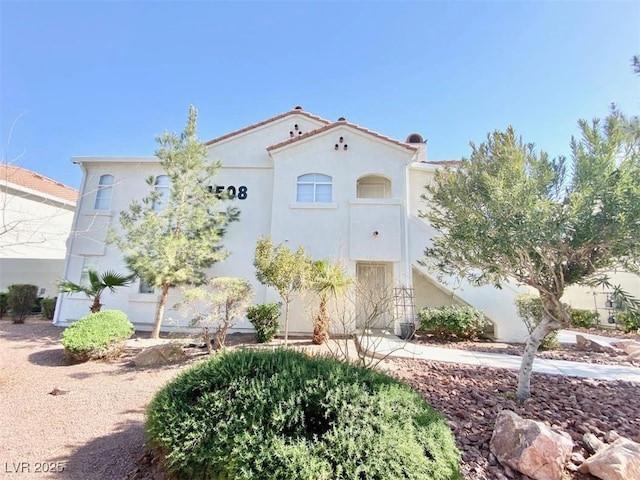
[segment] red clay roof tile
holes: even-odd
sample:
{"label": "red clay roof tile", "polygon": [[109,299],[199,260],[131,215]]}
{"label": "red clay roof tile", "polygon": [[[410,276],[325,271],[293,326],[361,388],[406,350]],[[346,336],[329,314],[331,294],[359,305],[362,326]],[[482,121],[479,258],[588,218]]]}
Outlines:
{"label": "red clay roof tile", "polygon": [[294,109],[283,113],[260,122],[248,126],[213,139],[203,143],[208,146],[224,140],[262,126],[272,122],[286,117],[290,115],[302,115],[326,124],[330,124],[330,121],[302,110],[303,109],[295,108]]}
{"label": "red clay roof tile", "polygon": [[10,183],[28,188],[39,192],[75,203],[78,197],[78,191],[61,183],[43,176],[35,172],[23,168],[5,164],[0,164],[0,180],[1,184]]}
{"label": "red clay roof tile", "polygon": [[294,143],[339,126],[346,125],[368,134],[372,135],[376,137],[395,144],[412,151],[418,150],[418,147],[405,143],[371,130],[365,128],[353,123],[342,120],[328,124],[319,128],[315,129],[293,138],[288,139],[282,142],[267,147],[267,151],[274,150],[290,144]]}

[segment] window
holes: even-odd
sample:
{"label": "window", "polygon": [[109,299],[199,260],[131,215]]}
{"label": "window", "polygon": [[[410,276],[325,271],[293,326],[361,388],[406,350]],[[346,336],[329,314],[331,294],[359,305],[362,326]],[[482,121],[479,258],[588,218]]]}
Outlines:
{"label": "window", "polygon": [[113,175],[105,174],[100,177],[98,185],[94,207],[95,210],[109,210],[111,205],[112,192],[113,188],[114,179]]}
{"label": "window", "polygon": [[167,203],[169,198],[170,192],[170,181],[168,175],[160,175],[156,177],[154,186],[154,190],[158,193],[158,198],[153,204],[153,210],[158,211],[162,209]]}
{"label": "window", "polygon": [[148,283],[144,280],[140,279],[139,284],[138,293],[143,294],[151,294],[155,293],[155,289]]}
{"label": "window", "polygon": [[92,257],[85,257],[82,269],[81,274],[79,285],[83,287],[90,287],[89,270],[97,271],[99,264],[98,258]]}
{"label": "window", "polygon": [[357,182],[357,198],[365,198],[374,199],[391,198],[391,182],[386,178],[375,174],[360,178]]}
{"label": "window", "polygon": [[308,174],[302,175],[297,178],[297,202],[314,203],[330,203],[332,200],[332,177],[330,176],[317,173],[312,173]]}

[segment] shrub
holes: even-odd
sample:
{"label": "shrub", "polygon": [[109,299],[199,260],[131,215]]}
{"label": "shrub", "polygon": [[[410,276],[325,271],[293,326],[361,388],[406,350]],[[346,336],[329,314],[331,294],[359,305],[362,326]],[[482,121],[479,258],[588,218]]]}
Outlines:
{"label": "shrub", "polygon": [[302,480],[357,479],[460,479],[459,466],[460,455],[451,432],[443,418],[419,394],[400,382],[376,371],[327,358],[309,358],[298,352],[281,349],[274,351],[248,349],[218,355],[187,370],[156,394],[149,407],[145,426],[148,445],[162,458],[171,478],[212,479],[298,479]]}
{"label": "shrub", "polygon": [[30,314],[32,309],[36,304],[38,289],[37,285],[23,284],[16,284],[8,286],[8,292],[7,305],[14,323],[24,323],[26,317]]}
{"label": "shrub", "polygon": [[98,358],[114,358],[120,355],[124,347],[125,340],[134,333],[134,328],[124,312],[116,310],[106,310],[87,315],[64,330],[61,340],[68,358],[73,361],[85,361]]}
{"label": "shrub", "polygon": [[0,318],[1,318],[7,313],[7,309],[8,295],[6,292],[0,292]]}
{"label": "shrub", "polygon": [[[542,301],[538,295],[519,295],[516,299],[516,306],[518,314],[523,320],[525,324],[530,335],[541,320],[543,316],[543,312]],[[539,349],[544,350],[552,350],[558,348],[559,344],[557,331],[554,330],[548,333],[542,340]]]}
{"label": "shrub", "polygon": [[56,298],[44,298],[41,300],[42,316],[49,320],[53,320],[56,304]]}
{"label": "shrub", "polygon": [[571,325],[575,327],[589,328],[593,326],[598,322],[599,316],[597,312],[589,310],[571,308],[569,312],[571,319]]}
{"label": "shrub", "polygon": [[259,343],[267,343],[274,339],[278,333],[280,327],[279,326],[278,319],[280,315],[280,305],[276,303],[264,303],[249,307],[247,311],[247,317],[253,325],[255,329],[256,341]]}
{"label": "shrub", "polygon": [[480,310],[471,307],[459,306],[443,306],[441,307],[426,307],[419,312],[420,330],[433,333],[439,336],[449,337],[453,336],[463,339],[475,339],[482,335],[489,323]]}
{"label": "shrub", "polygon": [[636,312],[628,311],[623,312],[616,313],[616,319],[618,324],[622,326],[623,331],[626,333],[640,333],[640,313]]}

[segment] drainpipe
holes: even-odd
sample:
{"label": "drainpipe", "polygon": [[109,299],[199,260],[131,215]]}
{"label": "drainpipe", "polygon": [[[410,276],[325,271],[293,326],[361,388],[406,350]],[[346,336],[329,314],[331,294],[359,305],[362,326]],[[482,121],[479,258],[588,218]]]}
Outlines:
{"label": "drainpipe", "polygon": [[[405,272],[405,286],[408,288],[412,288],[411,262],[409,247],[409,226],[410,204],[410,188],[409,171],[411,163],[414,157],[413,157],[405,167],[404,172],[405,191],[404,200],[405,203],[404,208],[404,254],[405,260],[404,264]],[[414,318],[409,319],[410,323],[413,323]],[[405,317],[402,322],[408,322]]]}

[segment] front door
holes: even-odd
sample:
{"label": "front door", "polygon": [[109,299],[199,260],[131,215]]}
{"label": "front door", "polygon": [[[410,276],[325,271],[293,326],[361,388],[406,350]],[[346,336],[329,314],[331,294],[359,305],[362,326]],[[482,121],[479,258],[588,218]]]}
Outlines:
{"label": "front door", "polygon": [[393,329],[393,318],[392,314],[393,310],[393,301],[390,277],[390,269],[388,264],[378,263],[358,263],[356,266],[357,285],[356,326],[360,329],[364,328],[371,329]]}

